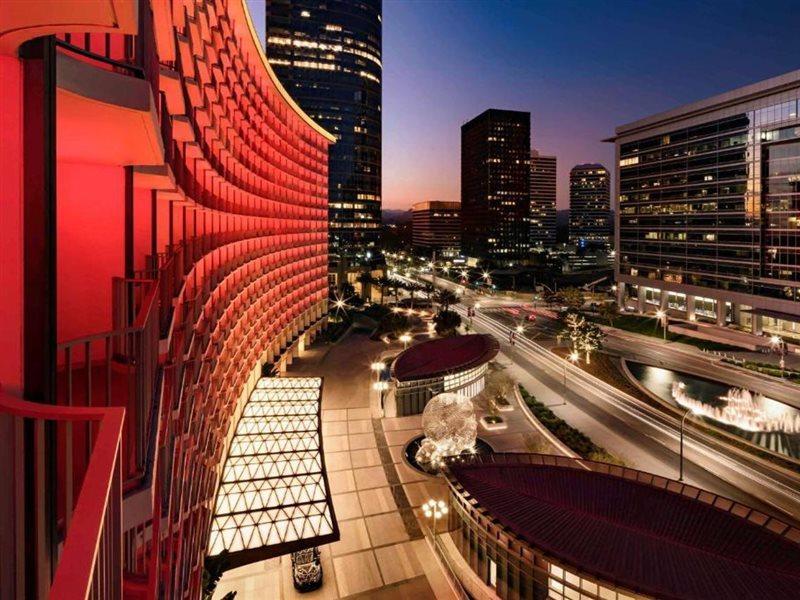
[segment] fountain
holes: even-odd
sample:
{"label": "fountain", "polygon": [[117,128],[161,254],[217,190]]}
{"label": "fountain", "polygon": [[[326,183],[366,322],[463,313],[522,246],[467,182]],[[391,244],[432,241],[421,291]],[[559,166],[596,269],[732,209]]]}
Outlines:
{"label": "fountain", "polygon": [[800,414],[783,410],[774,415],[770,415],[770,406],[774,405],[778,407],[783,406],[773,400],[765,397],[760,394],[753,394],[748,390],[737,388],[730,388],[727,393],[719,398],[722,406],[714,406],[696,399],[688,395],[684,382],[675,380],[672,384],[672,396],[676,403],[683,407],[691,410],[695,413],[704,416],[721,423],[735,427],[747,432],[800,434]]}

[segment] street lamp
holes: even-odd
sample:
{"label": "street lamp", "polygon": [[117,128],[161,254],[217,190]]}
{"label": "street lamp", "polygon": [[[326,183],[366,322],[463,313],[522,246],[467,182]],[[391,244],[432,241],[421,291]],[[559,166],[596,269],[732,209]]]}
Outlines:
{"label": "street lamp", "polygon": [[427,518],[432,518],[433,526],[432,531],[434,546],[436,541],[436,524],[437,520],[448,513],[448,508],[445,501],[430,499],[422,506],[424,514]]}
{"label": "street lamp", "polygon": [[[573,351],[568,355],[567,359],[573,363],[573,364],[577,364],[579,358],[579,354],[577,351]],[[564,387],[567,388],[567,364],[565,361],[564,366]]]}
{"label": "street lamp", "polygon": [[376,378],[380,378],[380,373],[384,370],[385,366],[385,364],[381,361],[378,361],[371,363],[370,367],[372,371],[376,373]]}
{"label": "street lamp", "polygon": [[772,347],[776,349],[779,353],[780,361],[781,377],[784,378],[785,360],[785,348],[784,343],[781,337],[777,335],[773,335],[770,340]]}
{"label": "street lamp", "polygon": [[668,318],[666,312],[662,310],[658,310],[656,313],[656,317],[662,322],[663,328],[663,338],[666,342],[667,336]]}
{"label": "street lamp", "polygon": [[399,341],[401,341],[404,345],[404,351],[407,347],[408,343],[412,340],[412,335],[411,337],[410,332],[406,332],[399,337]]}
{"label": "street lamp", "polygon": [[679,481],[683,482],[684,472],[684,427],[686,419],[690,414],[699,414],[692,408],[688,408],[684,414],[680,422],[680,448],[679,452],[680,456],[679,475]]}

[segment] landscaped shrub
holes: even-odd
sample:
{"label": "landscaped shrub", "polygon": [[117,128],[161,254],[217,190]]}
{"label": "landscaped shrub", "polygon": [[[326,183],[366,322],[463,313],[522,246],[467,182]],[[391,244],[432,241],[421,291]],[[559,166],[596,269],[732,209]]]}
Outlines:
{"label": "landscaped shrub", "polygon": [[585,459],[606,462],[620,463],[620,461],[611,455],[603,448],[597,445],[585,434],[571,426],[553,413],[550,409],[540,402],[520,384],[519,389],[523,399],[533,414],[542,424],[546,428],[578,455]]}

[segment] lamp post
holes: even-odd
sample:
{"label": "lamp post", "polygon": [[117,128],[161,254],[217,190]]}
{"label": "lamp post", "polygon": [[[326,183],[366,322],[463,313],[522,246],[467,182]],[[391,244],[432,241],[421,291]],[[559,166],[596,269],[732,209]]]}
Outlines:
{"label": "lamp post", "polygon": [[695,413],[695,412],[692,408],[688,408],[681,419],[680,424],[680,446],[679,453],[680,457],[679,472],[679,481],[683,482],[684,472],[684,427],[686,419],[689,415]]}
{"label": "lamp post", "polygon": [[778,351],[780,360],[779,364],[781,371],[781,377],[784,378],[785,360],[785,344],[781,337],[777,335],[773,335],[770,340],[772,347]]}
{"label": "lamp post", "polygon": [[382,372],[385,368],[385,364],[381,361],[376,361],[371,363],[370,367],[372,371],[376,373],[376,381],[378,381]]}
{"label": "lamp post", "polygon": [[437,520],[448,513],[448,508],[445,502],[442,500],[429,499],[422,507],[425,516],[432,519],[433,526],[432,531],[434,547],[436,543],[436,524]]}
{"label": "lamp post", "polygon": [[668,318],[667,313],[661,309],[656,312],[656,317],[660,320],[663,326],[663,338],[665,342],[667,338]]}
{"label": "lamp post", "polygon": [[409,343],[412,339],[412,338],[409,332],[406,332],[399,337],[399,341],[401,341],[404,345],[404,350],[407,349],[408,342]]}

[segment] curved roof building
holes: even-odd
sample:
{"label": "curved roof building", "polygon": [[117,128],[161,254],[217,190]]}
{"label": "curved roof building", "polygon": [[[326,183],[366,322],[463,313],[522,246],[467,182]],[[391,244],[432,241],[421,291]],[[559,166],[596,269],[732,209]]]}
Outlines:
{"label": "curved roof building", "polygon": [[[546,592],[548,598],[652,598],[680,600],[742,599],[763,600],[795,597],[800,586],[800,531],[755,510],[692,486],[623,467],[547,455],[498,454],[450,462],[448,473],[456,544],[476,572],[503,598],[527,597],[516,590],[529,589],[535,598]],[[471,537],[482,542],[462,543]]]}
{"label": "curved roof building", "polygon": [[499,344],[493,336],[484,334],[471,334],[428,340],[410,347],[397,357],[391,367],[391,375],[395,383],[395,404],[397,417],[421,413],[430,398],[441,392],[454,392],[471,398],[483,391],[488,364],[499,352]]}

